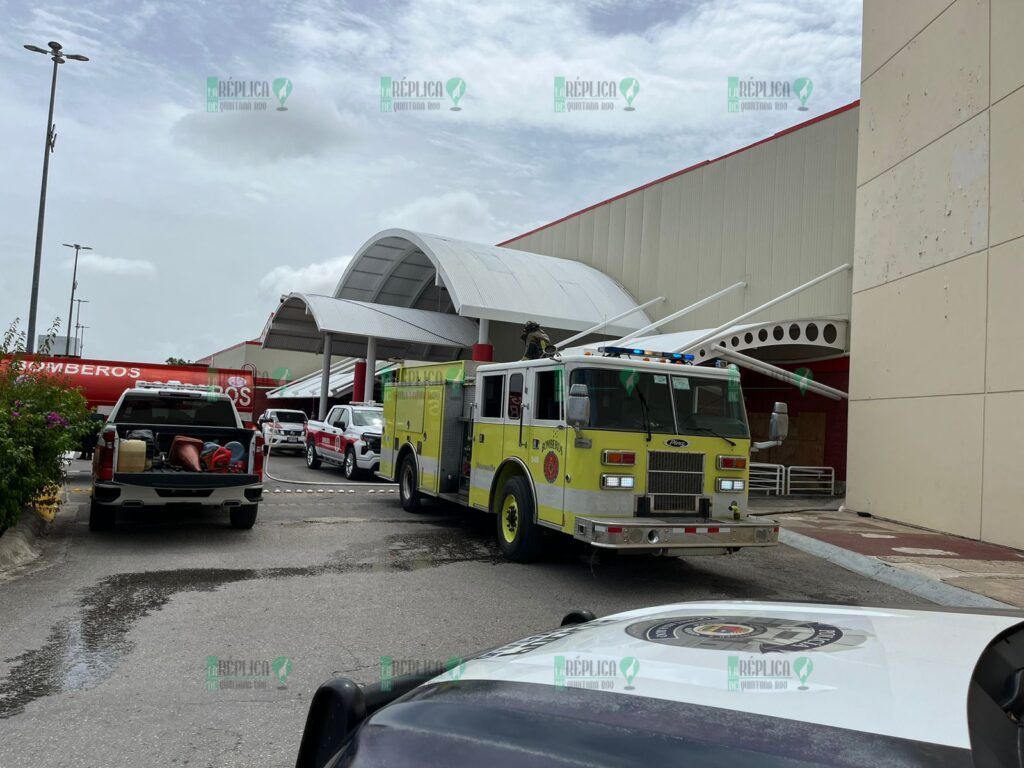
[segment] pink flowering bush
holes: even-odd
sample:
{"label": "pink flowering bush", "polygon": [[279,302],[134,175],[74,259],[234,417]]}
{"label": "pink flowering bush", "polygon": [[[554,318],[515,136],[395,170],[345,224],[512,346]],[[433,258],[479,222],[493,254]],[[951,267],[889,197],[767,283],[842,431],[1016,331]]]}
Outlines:
{"label": "pink flowering bush", "polygon": [[[83,437],[91,427],[85,398],[62,377],[53,374],[27,371],[23,366],[24,334],[19,334],[16,322],[6,332],[0,342],[0,533],[16,522],[23,508],[50,486],[63,480],[63,454],[68,451],[77,450]],[[50,330],[51,339],[56,329]]]}

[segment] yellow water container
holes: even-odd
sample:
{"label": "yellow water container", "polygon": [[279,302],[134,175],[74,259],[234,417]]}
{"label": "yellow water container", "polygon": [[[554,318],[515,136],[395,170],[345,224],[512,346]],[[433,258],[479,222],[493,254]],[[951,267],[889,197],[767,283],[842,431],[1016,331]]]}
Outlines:
{"label": "yellow water container", "polygon": [[118,452],[117,472],[124,473],[139,473],[145,471],[147,442],[143,440],[135,440],[123,439],[119,441]]}

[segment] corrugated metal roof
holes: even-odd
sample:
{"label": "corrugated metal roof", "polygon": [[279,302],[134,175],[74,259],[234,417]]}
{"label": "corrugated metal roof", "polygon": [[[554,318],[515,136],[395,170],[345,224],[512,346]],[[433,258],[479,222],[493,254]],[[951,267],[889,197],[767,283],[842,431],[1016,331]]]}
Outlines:
{"label": "corrugated metal roof", "polygon": [[475,321],[455,315],[403,307],[383,305],[311,294],[294,293],[288,295],[278,307],[266,329],[263,341],[264,347],[312,352],[323,352],[323,334],[330,333],[333,337],[332,354],[351,356],[365,356],[368,336],[378,340],[377,358],[422,357],[429,360],[450,360],[457,356],[459,349],[470,347],[477,339],[478,330]]}
{"label": "corrugated metal roof", "polygon": [[[613,278],[582,262],[400,229],[385,230],[367,241],[351,261],[334,292],[338,298],[442,312],[455,311],[461,316],[520,324],[532,319],[549,329],[580,331],[638,305],[632,296]],[[608,334],[624,334],[650,323],[642,309],[607,327]]]}
{"label": "corrugated metal roof", "polygon": [[[322,371],[315,371],[290,383],[269,391],[266,395],[268,399],[295,398],[319,398]],[[356,358],[345,358],[331,366],[329,377],[329,392],[331,397],[342,397],[352,392],[355,375]],[[376,374],[378,375],[397,366],[395,362],[381,361],[376,364]]]}

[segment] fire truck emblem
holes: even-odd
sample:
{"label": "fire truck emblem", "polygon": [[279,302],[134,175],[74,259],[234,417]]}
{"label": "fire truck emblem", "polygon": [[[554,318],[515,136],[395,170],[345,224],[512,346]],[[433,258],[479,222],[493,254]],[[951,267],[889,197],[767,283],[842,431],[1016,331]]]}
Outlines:
{"label": "fire truck emblem", "polygon": [[543,466],[543,470],[544,476],[547,482],[552,484],[557,480],[559,471],[559,460],[557,454],[553,451],[549,451],[545,456]]}
{"label": "fire truck emblem", "polygon": [[625,630],[633,637],[660,644],[699,649],[752,653],[805,653],[809,651],[836,651],[845,650],[862,645],[869,638],[867,633],[818,622],[793,619],[749,617],[696,616],[649,620],[629,625]]}

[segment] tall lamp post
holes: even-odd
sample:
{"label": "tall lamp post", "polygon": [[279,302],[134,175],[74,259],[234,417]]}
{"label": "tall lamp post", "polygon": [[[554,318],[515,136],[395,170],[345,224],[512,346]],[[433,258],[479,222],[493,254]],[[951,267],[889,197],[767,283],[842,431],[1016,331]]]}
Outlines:
{"label": "tall lamp post", "polygon": [[84,340],[85,330],[89,328],[89,326],[83,326],[80,326],[81,332],[79,351],[81,357],[81,351],[84,347]]}
{"label": "tall lamp post", "polygon": [[79,329],[82,327],[80,323],[80,319],[81,303],[90,303],[89,300],[75,299],[75,303],[78,305],[76,309],[75,339],[76,343],[76,351],[78,352],[78,356],[81,357],[81,344],[79,341]]}
{"label": "tall lamp post", "polygon": [[70,244],[64,243],[63,246],[73,248],[75,252],[73,271],[73,277],[71,291],[71,298],[69,306],[69,312],[68,323],[66,331],[66,343],[65,356],[70,356],[71,326],[72,316],[75,301],[74,297],[77,284],[77,268],[79,253],[80,250],[92,250],[91,247],[78,244]]}
{"label": "tall lamp post", "polygon": [[51,56],[53,63],[53,69],[49,105],[47,132],[44,148],[44,156],[39,209],[38,216],[28,330],[26,342],[26,352],[33,353],[35,346],[35,334],[41,261],[41,255],[45,208],[49,157],[53,150],[56,136],[53,124],[53,117],[58,66],[67,60],[88,61],[87,57],[75,54],[63,54],[61,43],[50,41],[48,45],[49,50],[33,45],[24,45],[27,50]]}

